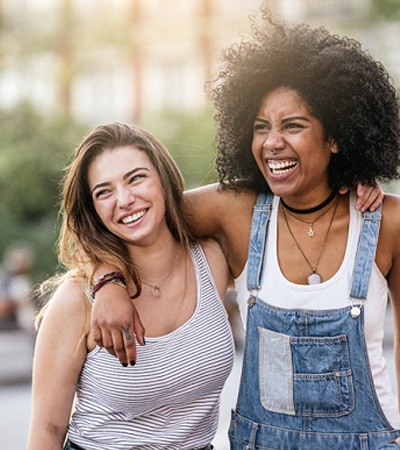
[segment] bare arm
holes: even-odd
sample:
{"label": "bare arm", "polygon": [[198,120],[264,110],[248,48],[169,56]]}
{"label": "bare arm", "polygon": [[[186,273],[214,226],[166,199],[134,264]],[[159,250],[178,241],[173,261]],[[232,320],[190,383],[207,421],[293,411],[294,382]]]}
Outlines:
{"label": "bare arm", "polygon": [[[385,241],[385,253],[391,255],[390,265],[387,278],[389,287],[391,306],[392,306],[394,325],[394,351],[396,374],[397,380],[398,402],[400,407],[400,238],[400,198],[392,196],[385,199],[383,214],[383,220],[384,230],[388,229],[387,235],[390,237]],[[390,220],[390,226],[385,226],[386,218]]]}
{"label": "bare arm", "polygon": [[32,388],[32,411],[28,441],[27,450],[61,450],[66,433],[72,408],[78,377],[86,355],[86,339],[81,339],[84,323],[86,319],[86,310],[82,288],[78,283],[68,280],[59,287],[49,305],[38,333],[35,351]]}
{"label": "bare arm", "polygon": [[[243,235],[242,256],[238,256],[239,252],[230,252],[232,262],[238,266],[241,262],[244,266],[247,249],[245,238],[246,232],[240,233],[235,228],[244,224],[244,210],[248,194],[239,196],[232,191],[222,194],[217,188],[218,184],[214,184],[190,191],[185,192],[185,215],[191,227],[196,235],[209,236],[214,237],[224,248],[225,255],[230,246],[224,230],[225,222],[231,236]],[[138,336],[144,336],[144,330],[133,304],[126,290],[109,282],[97,292],[92,314],[92,325],[95,342],[100,346],[105,346],[110,353],[116,355],[121,363],[125,365],[136,360],[136,351],[134,339],[127,339],[122,330],[122,326],[127,327],[135,333],[139,343],[144,343],[139,340]],[[95,277],[116,269],[111,267],[99,266],[96,272]],[[251,194],[250,204],[247,209],[248,219],[251,217],[252,205],[255,199],[255,194]]]}
{"label": "bare arm", "polygon": [[[256,193],[246,190],[235,191],[228,189],[220,191],[218,183],[190,190],[185,192],[184,204],[185,210],[185,217],[195,235],[214,238],[220,245],[227,260],[232,276],[237,277],[242,271],[247,259],[247,255],[253,206],[256,200]],[[137,337],[144,336],[144,330],[137,313],[127,293],[120,287],[113,284],[107,284],[97,293],[92,315],[92,324],[95,340],[98,345],[106,347],[109,352],[117,356],[121,363],[126,364],[136,359],[136,353],[135,342],[126,338],[121,330],[122,324],[135,332]],[[374,188],[362,187],[358,193],[361,199],[361,207],[373,204],[379,199],[378,205],[382,201],[383,195],[380,188]],[[100,266],[96,272],[96,277],[116,269],[111,267]]]}
{"label": "bare arm", "polygon": [[[92,328],[93,338],[97,345],[106,348],[109,353],[117,356],[120,362],[124,366],[136,364],[136,350],[135,335],[140,345],[145,345],[145,330],[138,313],[129,295],[127,290],[113,283],[106,283],[96,294],[92,310],[91,324]],[[96,269],[95,278],[105,273],[111,272],[116,269],[101,265]]]}

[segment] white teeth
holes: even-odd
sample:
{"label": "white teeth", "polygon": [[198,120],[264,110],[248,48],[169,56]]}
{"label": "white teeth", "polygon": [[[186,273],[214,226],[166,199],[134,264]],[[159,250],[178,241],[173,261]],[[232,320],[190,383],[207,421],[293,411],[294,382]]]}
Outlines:
{"label": "white teeth", "polygon": [[136,221],[141,218],[145,214],[145,210],[138,212],[130,216],[124,217],[122,220],[122,221],[124,224],[128,224]]}
{"label": "white teeth", "polygon": [[269,160],[268,162],[268,166],[273,174],[280,175],[285,173],[289,171],[295,166],[298,164],[294,161],[283,161]]}

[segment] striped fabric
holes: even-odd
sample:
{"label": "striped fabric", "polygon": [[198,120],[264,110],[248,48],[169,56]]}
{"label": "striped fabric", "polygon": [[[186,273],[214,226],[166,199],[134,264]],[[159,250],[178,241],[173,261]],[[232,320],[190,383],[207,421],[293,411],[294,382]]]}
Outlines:
{"label": "striped fabric", "polygon": [[203,251],[198,244],[190,250],[197,278],[197,305],[193,316],[179,328],[170,334],[156,338],[146,338],[146,346],[137,346],[137,364],[133,367],[123,368],[116,358],[97,346],[87,357],[78,384],[76,405],[68,431],[70,440],[87,450],[161,449],[182,450],[205,446],[211,442],[217,429],[219,410],[220,393],[233,365],[234,353],[233,340],[225,309],[219,297]]}

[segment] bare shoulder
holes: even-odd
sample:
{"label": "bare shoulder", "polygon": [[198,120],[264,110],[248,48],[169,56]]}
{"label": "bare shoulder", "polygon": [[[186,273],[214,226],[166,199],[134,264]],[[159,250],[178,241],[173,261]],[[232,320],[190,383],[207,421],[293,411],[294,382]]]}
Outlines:
{"label": "bare shoulder", "polygon": [[199,236],[214,238],[219,242],[230,267],[231,272],[234,277],[238,276],[243,269],[247,258],[253,208],[257,198],[257,194],[251,190],[238,187],[237,189],[221,188],[221,184],[213,184],[187,192],[185,199],[186,217],[193,232]]}
{"label": "bare shoulder", "polygon": [[[388,281],[391,303],[392,303],[396,327],[399,327],[400,311],[400,222],[400,197],[392,194],[385,194],[382,209],[382,217],[381,232],[379,238],[376,261],[382,272]],[[386,262],[387,266],[382,266],[387,271],[381,269],[380,262]]]}
{"label": "bare shoulder", "polygon": [[199,242],[203,249],[206,255],[209,262],[215,262],[219,264],[226,265],[227,267],[227,263],[222,249],[220,245],[216,240],[211,238],[206,238],[208,239],[203,239],[199,241]]}
{"label": "bare shoulder", "polygon": [[191,226],[202,235],[211,236],[223,230],[227,223],[240,212],[242,216],[251,216],[254,203],[256,199],[256,194],[248,189],[236,188],[238,189],[222,188],[219,183],[215,183],[185,192],[185,212]]}
{"label": "bare shoulder", "polygon": [[400,242],[399,238],[400,232],[400,197],[392,194],[385,194],[384,200],[382,206],[382,217],[376,257],[376,262],[382,274],[387,278],[389,274],[394,274],[393,270],[400,264]]}
{"label": "bare shoulder", "polygon": [[86,300],[82,284],[79,280],[70,276],[65,276],[55,290],[48,302],[44,316],[45,320],[50,315],[52,320],[56,320],[61,323],[67,323],[71,324],[73,322],[83,323],[85,319],[87,308],[87,300]]}
{"label": "bare shoulder", "polygon": [[383,232],[393,235],[398,240],[399,233],[400,229],[400,196],[392,194],[385,194],[384,200],[382,206],[382,222]]}
{"label": "bare shoulder", "polygon": [[199,242],[203,249],[206,255],[207,261],[216,284],[221,298],[224,297],[227,289],[230,278],[230,272],[228,264],[222,249],[220,245],[216,240],[212,239],[204,239]]}

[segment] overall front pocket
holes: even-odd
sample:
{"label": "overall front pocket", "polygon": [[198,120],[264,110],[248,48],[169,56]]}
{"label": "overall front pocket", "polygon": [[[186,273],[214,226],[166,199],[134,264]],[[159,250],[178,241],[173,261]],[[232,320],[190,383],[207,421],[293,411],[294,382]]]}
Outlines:
{"label": "overall front pocket", "polygon": [[291,415],[314,417],[339,417],[350,413],[354,407],[354,393],[347,337],[343,335],[332,337],[294,337],[259,327],[259,363],[260,399],[263,407],[270,411]]}

